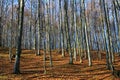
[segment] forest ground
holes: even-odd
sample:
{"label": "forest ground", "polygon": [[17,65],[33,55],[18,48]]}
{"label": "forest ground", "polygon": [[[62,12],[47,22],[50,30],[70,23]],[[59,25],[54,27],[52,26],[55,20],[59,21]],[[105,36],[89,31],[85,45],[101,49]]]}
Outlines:
{"label": "forest ground", "polygon": [[[88,67],[88,61],[87,59],[83,59],[83,63],[79,63],[79,56],[77,61],[74,61],[74,64],[72,65],[69,64],[69,56],[67,53],[64,58],[61,55],[56,49],[56,51],[52,51],[52,54],[53,66],[54,67],[50,68],[49,61],[49,56],[47,53],[47,74],[44,74],[43,61],[43,51],[41,51],[41,55],[40,56],[36,56],[35,53],[35,51],[31,50],[22,50],[20,66],[21,74],[18,75],[14,74],[13,73],[14,64],[15,60],[12,60],[12,64],[9,60],[8,49],[4,48],[0,48],[0,80],[120,80],[120,79],[113,76],[111,72],[112,71],[107,70],[106,65],[105,52],[103,52],[101,51],[102,56],[102,60],[98,60],[96,51],[91,51],[92,55],[95,55],[91,58],[93,58],[92,63],[93,61],[92,67]],[[120,68],[120,56],[119,58],[116,54],[115,59],[115,64],[114,62],[115,69],[119,70]],[[13,53],[15,53],[15,50],[13,50]]]}

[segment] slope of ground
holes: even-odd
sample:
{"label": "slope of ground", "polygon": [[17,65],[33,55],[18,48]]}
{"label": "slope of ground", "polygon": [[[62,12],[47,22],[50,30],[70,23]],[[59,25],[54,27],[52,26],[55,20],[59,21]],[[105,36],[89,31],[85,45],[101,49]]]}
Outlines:
{"label": "slope of ground", "polygon": [[[84,62],[80,64],[78,59],[76,62],[75,60],[73,65],[68,64],[69,62],[69,57],[67,54],[64,58],[59,54],[55,52],[57,51],[52,52],[53,67],[51,69],[49,63],[49,59],[47,59],[47,74],[44,74],[43,61],[43,53],[42,51],[40,56],[36,56],[34,51],[32,50],[24,50],[22,51],[20,67],[21,71],[21,74],[18,75],[12,74],[14,65],[14,59],[11,64],[9,61],[8,54],[8,49],[6,49],[0,48],[0,80],[119,80],[119,78],[115,78],[111,73],[112,72],[106,69],[106,64],[105,55],[106,54],[102,53],[102,58],[105,58],[101,60],[94,59],[92,62],[93,62],[93,66],[92,67],[88,67],[88,62],[85,58],[83,61]],[[120,59],[117,55],[114,64],[116,69],[119,69],[120,65]],[[47,58],[49,58],[48,52],[47,54]],[[15,53],[15,50],[12,51]],[[91,53],[95,54],[94,52]]]}

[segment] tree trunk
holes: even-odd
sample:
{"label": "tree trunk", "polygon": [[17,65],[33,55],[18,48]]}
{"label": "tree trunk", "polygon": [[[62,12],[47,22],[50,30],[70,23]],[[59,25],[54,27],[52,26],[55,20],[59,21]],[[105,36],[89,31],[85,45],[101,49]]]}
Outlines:
{"label": "tree trunk", "polygon": [[18,34],[19,32],[18,37],[18,43],[17,48],[15,61],[14,68],[14,72],[15,74],[19,74],[20,72],[20,62],[21,48],[22,34],[23,25],[24,13],[24,0],[20,0],[19,4],[20,2],[20,8],[18,9],[20,9],[19,13],[20,11],[19,16],[19,28],[18,32],[19,30]]}
{"label": "tree trunk", "polygon": [[60,40],[62,53],[62,57],[64,57],[65,56],[64,51],[64,35],[62,25],[62,11],[61,4],[61,0],[59,0],[59,7],[60,11],[59,16],[59,21],[60,33]]}
{"label": "tree trunk", "polygon": [[2,21],[2,0],[0,2],[1,9],[0,7],[0,47],[2,44],[2,23],[1,25]]}
{"label": "tree trunk", "polygon": [[73,64],[73,55],[71,50],[71,46],[70,33],[70,28],[68,20],[68,4],[66,0],[64,0],[64,4],[65,12],[65,20],[67,32],[67,39],[68,39],[67,43],[68,47],[68,51],[70,56],[69,64]]}
{"label": "tree trunk", "polygon": [[108,62],[107,63],[109,64],[107,65],[108,69],[113,71],[113,66],[111,58],[111,49],[110,45],[111,47],[110,43],[111,45],[110,40],[110,33],[109,24],[107,16],[108,16],[107,13],[105,5],[105,1],[103,0],[102,0],[103,2],[104,15],[104,19],[106,24],[107,29],[106,33],[107,31],[105,38],[106,36],[106,41],[107,39],[106,43],[108,40],[107,49],[107,56],[106,54],[108,61],[107,59]]}
{"label": "tree trunk", "polygon": [[12,16],[10,28],[10,34],[9,47],[9,57],[11,63],[12,61],[12,33],[13,21],[13,4],[14,0],[12,0]]}
{"label": "tree trunk", "polygon": [[82,5],[81,6],[83,10],[81,14],[82,14],[82,19],[83,17],[82,23],[83,21],[82,26],[83,28],[84,26],[85,38],[85,39],[87,51],[89,64],[87,65],[92,66],[91,56],[89,48],[88,38],[87,29],[87,24],[85,12],[85,4],[84,0],[82,0],[81,3]]}
{"label": "tree trunk", "polygon": [[[117,27],[118,31],[118,38],[120,41],[120,27],[118,17],[117,8],[116,10],[115,0],[112,0],[113,4],[114,12],[115,16],[116,24],[118,28]],[[119,57],[120,55],[119,48],[120,50],[119,44],[119,40],[118,42],[117,45],[118,43],[118,47]]]}
{"label": "tree trunk", "polygon": [[41,17],[41,11],[40,13],[41,9],[41,0],[38,0],[38,35],[37,39],[38,37],[37,43],[38,41],[37,48],[37,55],[40,55],[40,35],[41,37],[40,32],[40,26],[41,28],[40,24],[41,25],[40,21]]}
{"label": "tree trunk", "polygon": [[43,57],[44,63],[43,62],[44,66],[44,74],[48,73],[47,72],[46,67],[46,42],[44,40],[44,53]]}

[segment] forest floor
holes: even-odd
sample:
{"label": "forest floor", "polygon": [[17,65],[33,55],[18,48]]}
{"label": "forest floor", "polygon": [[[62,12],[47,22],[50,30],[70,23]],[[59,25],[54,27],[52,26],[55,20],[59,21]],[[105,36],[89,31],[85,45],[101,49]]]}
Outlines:
{"label": "forest floor", "polygon": [[[41,51],[41,55],[40,56],[36,56],[35,53],[35,51],[31,50],[22,50],[20,66],[21,74],[18,75],[14,74],[13,73],[14,64],[15,60],[14,59],[11,63],[9,60],[8,49],[4,48],[0,48],[0,80],[120,80],[120,79],[113,76],[111,72],[112,71],[107,70],[106,65],[105,53],[103,52],[101,52],[102,56],[102,60],[98,60],[97,57],[96,51],[91,51],[92,55],[95,55],[91,58],[93,58],[92,63],[92,67],[88,67],[88,61],[87,59],[83,59],[83,63],[79,63],[79,56],[77,61],[74,61],[74,64],[72,65],[69,64],[69,56],[67,53],[64,58],[62,57],[60,53],[57,52],[57,50],[52,52],[53,67],[51,68],[50,69],[49,60],[49,56],[47,53],[47,65],[46,63],[47,70],[47,74],[44,74],[43,61],[43,51]],[[120,56],[119,58],[116,54],[115,58],[115,62],[114,64],[115,68],[119,70],[120,68]],[[13,53],[15,53],[15,50],[13,50]]]}

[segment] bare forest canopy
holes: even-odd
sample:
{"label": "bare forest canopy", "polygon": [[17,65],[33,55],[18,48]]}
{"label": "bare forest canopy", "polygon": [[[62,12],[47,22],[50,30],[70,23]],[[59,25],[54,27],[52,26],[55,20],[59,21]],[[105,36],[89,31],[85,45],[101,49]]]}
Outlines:
{"label": "bare forest canopy", "polygon": [[[85,36],[86,37],[84,29],[85,25],[86,25],[87,36],[88,40],[88,44],[90,49],[95,49],[106,50],[106,45],[105,41],[108,43],[105,36],[110,36],[111,40],[111,46],[114,52],[119,52],[120,43],[119,38],[120,40],[120,33],[119,29],[120,25],[120,15],[120,4],[119,0],[105,0],[105,8],[106,12],[107,24],[106,25],[105,19],[105,15],[104,11],[103,2],[102,0],[40,0],[40,8],[38,8],[38,0],[25,0],[24,18],[24,22],[22,42],[22,48],[29,49],[33,49],[37,46],[38,42],[41,50],[42,49],[44,48],[44,42],[51,45],[49,46],[53,49],[59,48],[60,49],[62,47],[67,48],[67,42],[70,38],[71,48],[76,47],[78,48],[78,46],[83,49],[85,49],[87,45],[84,45],[86,42]],[[16,0],[13,0],[13,4],[11,0],[1,0],[0,3],[0,45],[5,47],[9,47],[10,42],[12,42],[12,47],[16,47],[17,43],[16,43],[18,31],[18,4]],[[66,9],[67,9],[67,15],[67,19],[66,20]],[[107,31],[109,27],[109,33],[108,35]],[[67,1],[67,4],[65,4],[65,1]],[[67,27],[69,27],[69,32],[67,28]],[[67,20],[68,19],[68,26],[67,24]],[[65,6],[68,7],[65,9]],[[37,11],[40,10],[40,13]],[[108,27],[107,29],[107,25],[108,23]],[[38,39],[39,41],[40,39],[40,44],[39,42]],[[40,22],[39,20],[40,17]]]}

